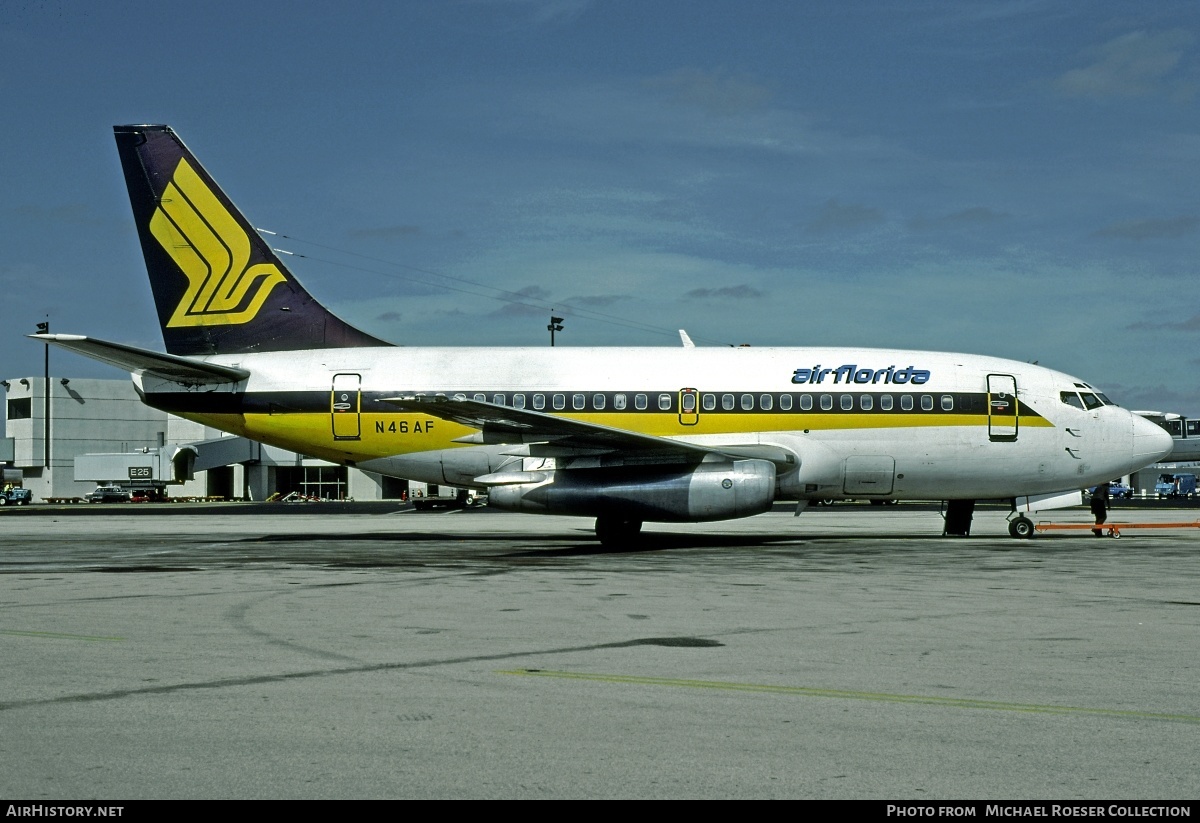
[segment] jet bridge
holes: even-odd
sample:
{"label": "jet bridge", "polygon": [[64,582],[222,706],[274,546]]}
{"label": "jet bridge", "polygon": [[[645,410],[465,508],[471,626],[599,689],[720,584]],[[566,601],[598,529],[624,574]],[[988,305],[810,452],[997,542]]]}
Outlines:
{"label": "jet bridge", "polygon": [[262,459],[263,444],[240,437],[222,437],[209,440],[182,444],[168,444],[155,448],[145,448],[129,453],[76,455],[74,467],[74,480],[133,486],[180,484],[192,479],[196,473],[234,464],[257,463]]}

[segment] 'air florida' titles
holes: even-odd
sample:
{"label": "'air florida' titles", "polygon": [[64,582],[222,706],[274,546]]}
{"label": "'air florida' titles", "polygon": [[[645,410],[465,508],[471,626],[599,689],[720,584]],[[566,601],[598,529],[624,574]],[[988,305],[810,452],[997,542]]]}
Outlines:
{"label": "'air florida' titles", "polygon": [[913,366],[898,369],[893,365],[880,369],[860,368],[856,365],[844,365],[834,368],[825,368],[818,365],[810,368],[800,368],[795,370],[791,382],[795,384],[821,384],[826,382],[826,378],[832,375],[831,384],[860,384],[921,385],[927,383],[931,375],[929,370],[918,369]]}

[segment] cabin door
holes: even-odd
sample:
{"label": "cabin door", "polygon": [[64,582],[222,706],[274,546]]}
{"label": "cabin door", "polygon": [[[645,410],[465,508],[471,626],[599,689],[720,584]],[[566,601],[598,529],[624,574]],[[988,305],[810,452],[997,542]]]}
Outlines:
{"label": "cabin door", "polygon": [[1011,375],[997,374],[989,374],[987,378],[988,425],[989,439],[993,441],[1016,441],[1019,427],[1019,403],[1017,397],[1017,389],[1015,377]]}
{"label": "cabin door", "polygon": [[361,405],[360,374],[335,374],[333,380],[331,403],[332,433],[335,440],[359,440],[361,435],[361,424],[360,419]]}

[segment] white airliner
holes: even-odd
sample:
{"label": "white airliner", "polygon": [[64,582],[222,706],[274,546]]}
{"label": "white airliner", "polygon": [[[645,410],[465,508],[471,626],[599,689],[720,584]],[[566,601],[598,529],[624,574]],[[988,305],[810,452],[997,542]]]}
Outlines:
{"label": "white airliner", "polygon": [[[808,501],[833,498],[946,500],[946,534],[967,535],[976,499],[1007,499],[1015,513],[1080,502],[1079,490],[1156,462],[1172,450],[1171,438],[1160,427],[1115,405],[1083,380],[1035,365],[976,355],[886,349],[703,347],[656,348],[399,348],[361,332],[333,315],[308,294],[168,126],[158,125],[116,126],[116,138],[164,337],[166,354],[76,335],[33,336],[130,371],[141,398],[155,408],[272,445],[385,475],[488,491],[490,506],[507,510],[595,517],[598,538],[607,546],[623,546],[638,537],[642,523],[711,521],[755,515],[780,500]],[[1011,534],[1032,536],[1032,520],[1010,515]]]}

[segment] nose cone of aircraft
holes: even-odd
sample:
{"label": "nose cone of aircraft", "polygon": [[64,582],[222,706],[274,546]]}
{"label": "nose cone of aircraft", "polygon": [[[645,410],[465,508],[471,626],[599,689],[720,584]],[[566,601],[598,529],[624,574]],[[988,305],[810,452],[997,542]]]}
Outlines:
{"label": "nose cone of aircraft", "polygon": [[1168,432],[1154,423],[1136,414],[1132,414],[1133,420],[1133,438],[1134,456],[1140,461],[1143,466],[1162,461],[1171,453],[1174,447],[1174,441]]}

